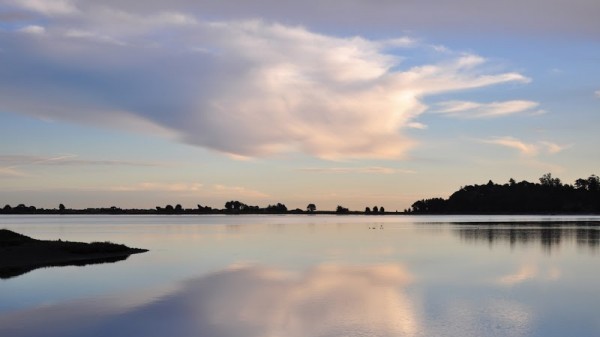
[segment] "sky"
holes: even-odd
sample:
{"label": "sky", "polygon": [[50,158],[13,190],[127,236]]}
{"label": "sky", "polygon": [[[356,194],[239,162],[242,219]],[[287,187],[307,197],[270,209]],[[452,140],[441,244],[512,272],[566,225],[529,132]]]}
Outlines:
{"label": "sky", "polygon": [[261,206],[282,202],[290,208],[303,208],[311,202],[323,211],[340,205],[357,210],[378,205],[389,211],[402,210],[421,198],[446,197],[463,185],[514,180],[536,181],[548,171],[566,183],[600,172],[600,36],[600,3],[596,0],[509,0],[503,1],[379,0],[279,1],[271,0],[147,0],[5,0],[0,3],[0,204],[57,208],[60,202],[71,208],[103,207],[152,208],[172,203],[195,209],[198,204],[221,208],[228,199]]}

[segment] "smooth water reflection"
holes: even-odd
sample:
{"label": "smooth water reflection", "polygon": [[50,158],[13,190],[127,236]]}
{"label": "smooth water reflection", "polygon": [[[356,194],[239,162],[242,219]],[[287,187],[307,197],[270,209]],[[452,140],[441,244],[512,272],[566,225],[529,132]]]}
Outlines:
{"label": "smooth water reflection", "polygon": [[522,223],[507,224],[505,223],[491,223],[462,225],[456,224],[455,230],[463,241],[475,243],[482,242],[486,242],[490,245],[499,244],[508,244],[512,249],[519,245],[539,244],[544,252],[551,253],[553,249],[558,249],[562,245],[575,243],[579,248],[589,250],[590,252],[597,253],[600,246],[600,231],[597,223],[583,222],[581,223],[552,223],[550,226],[543,223],[536,223],[532,224]]}
{"label": "smooth water reflection", "polygon": [[[115,217],[110,220],[77,219],[74,223],[51,224],[39,220],[7,225],[50,236],[59,234],[86,240],[107,239],[150,249],[148,253],[111,265],[40,270],[0,283],[0,336],[290,336],[599,336],[600,328],[597,313],[600,308],[599,282],[598,223],[589,220],[563,223],[525,221],[493,223],[497,218],[466,223],[461,219],[438,217],[438,222],[405,217],[296,217],[162,218],[163,223],[156,223],[156,218],[131,220]],[[58,292],[57,296],[49,297],[43,292]],[[39,294],[30,298],[26,293]]]}
{"label": "smooth water reflection", "polygon": [[[0,325],[16,323],[17,329],[4,331],[12,336],[33,335],[42,331],[45,336],[79,336],[84,330],[88,336],[163,336],[167,335],[180,336],[334,336],[363,335],[398,336],[413,336],[422,330],[413,305],[403,289],[412,279],[401,265],[384,265],[365,267],[343,267],[330,265],[318,267],[301,274],[297,274],[282,270],[257,266],[234,266],[220,272],[185,282],[175,291],[154,301],[125,308],[110,300],[99,303],[74,303],[57,307],[37,309],[6,316]],[[40,326],[33,325],[31,317],[45,317],[42,321],[36,320]]]}

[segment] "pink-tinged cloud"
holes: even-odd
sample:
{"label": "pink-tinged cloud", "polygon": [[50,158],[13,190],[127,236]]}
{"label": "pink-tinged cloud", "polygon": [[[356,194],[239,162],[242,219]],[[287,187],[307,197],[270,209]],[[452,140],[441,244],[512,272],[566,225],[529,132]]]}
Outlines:
{"label": "pink-tinged cloud", "polygon": [[532,110],[538,107],[539,103],[531,101],[519,100],[514,100],[512,101],[486,103],[481,103],[466,101],[450,101],[442,102],[437,104],[438,108],[434,112],[445,114],[452,117],[463,118],[491,118],[523,113],[530,113],[534,114],[538,113]]}
{"label": "pink-tinged cloud", "polygon": [[20,171],[13,167],[0,167],[0,179],[5,178],[20,178],[27,177],[27,174],[21,171]]}
{"label": "pink-tinged cloud", "polygon": [[[510,82],[528,83],[529,79],[516,72],[490,72],[485,70],[486,59],[476,55],[443,53],[439,61],[408,67],[403,67],[401,55],[404,48],[419,49],[419,43],[409,38],[374,40],[356,36],[343,37],[320,34],[302,27],[252,20],[206,21],[182,11],[134,12],[118,7],[65,0],[49,5],[42,1],[29,0],[21,6],[48,16],[46,26],[28,30],[46,32],[34,37],[17,32],[0,35],[0,43],[6,46],[1,67],[8,74],[0,80],[0,98],[2,109],[36,116],[161,134],[178,141],[241,157],[267,156],[279,153],[299,152],[325,159],[369,158],[392,159],[404,158],[417,143],[404,132],[408,128],[425,128],[416,120],[427,108],[423,98],[436,94],[445,94]],[[20,69],[35,69],[26,73]]]}
{"label": "pink-tinged cloud", "polygon": [[100,188],[100,190],[104,190],[122,192],[163,192],[175,194],[192,195],[211,198],[218,197],[230,198],[234,196],[238,198],[250,198],[261,199],[269,197],[268,194],[249,188],[241,186],[232,186],[219,184],[207,185],[196,182],[142,182],[134,184],[113,186],[104,189]]}
{"label": "pink-tinged cloud", "polygon": [[73,154],[60,154],[62,155],[48,156],[18,155],[0,155],[0,165],[15,167],[40,166],[135,166],[146,167],[161,166],[161,164],[148,162],[119,160],[107,160],[89,159],[81,158],[77,155]]}
{"label": "pink-tinged cloud", "polygon": [[354,173],[361,174],[401,174],[399,173],[408,174],[412,174],[416,172],[409,170],[392,168],[388,167],[371,166],[369,167],[336,167],[314,168],[303,168],[299,170],[310,172],[327,173],[350,174]]}
{"label": "pink-tinged cloud", "polygon": [[558,153],[571,146],[560,145],[555,143],[545,141],[541,141],[534,143],[529,143],[525,142],[513,137],[497,137],[492,139],[481,140],[481,142],[491,144],[497,145],[514,149],[518,150],[521,154],[525,156],[534,157],[540,154],[554,154]]}

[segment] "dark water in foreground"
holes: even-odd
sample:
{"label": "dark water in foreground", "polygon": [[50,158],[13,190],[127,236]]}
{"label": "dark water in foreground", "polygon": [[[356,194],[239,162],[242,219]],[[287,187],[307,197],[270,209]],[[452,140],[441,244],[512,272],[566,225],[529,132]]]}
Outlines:
{"label": "dark water in foreground", "polygon": [[2,216],[0,226],[40,239],[59,239],[77,241],[111,241],[151,250],[116,263],[39,269],[15,278],[0,281],[0,336],[238,336],[291,337],[330,336],[600,336],[600,217],[498,217],[228,216]]}

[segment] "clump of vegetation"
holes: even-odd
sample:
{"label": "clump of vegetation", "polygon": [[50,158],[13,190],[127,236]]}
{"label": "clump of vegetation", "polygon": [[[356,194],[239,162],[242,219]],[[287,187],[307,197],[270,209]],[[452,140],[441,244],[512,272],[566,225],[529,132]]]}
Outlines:
{"label": "clump of vegetation", "polygon": [[349,213],[349,209],[343,206],[339,205],[336,208],[336,213],[341,214],[345,214]]}
{"label": "clump of vegetation", "polygon": [[463,214],[554,213],[600,213],[600,177],[593,175],[586,179],[577,179],[573,185],[563,184],[559,178],[552,177],[549,172],[540,178],[538,183],[523,181],[517,183],[514,179],[510,179],[508,183],[500,185],[494,183],[490,180],[487,184],[479,185],[471,185],[462,187],[447,199],[439,198],[423,199],[414,203],[409,211],[413,213],[428,214],[446,214],[450,213]]}

